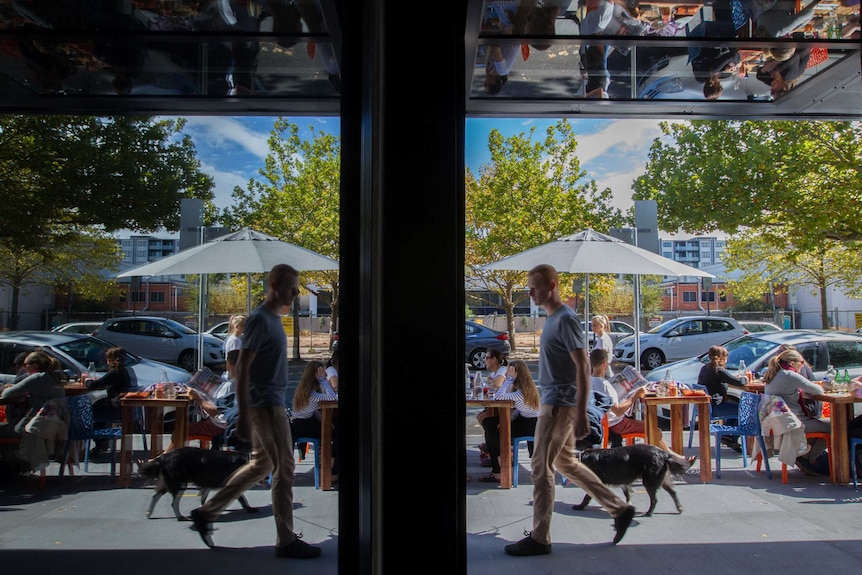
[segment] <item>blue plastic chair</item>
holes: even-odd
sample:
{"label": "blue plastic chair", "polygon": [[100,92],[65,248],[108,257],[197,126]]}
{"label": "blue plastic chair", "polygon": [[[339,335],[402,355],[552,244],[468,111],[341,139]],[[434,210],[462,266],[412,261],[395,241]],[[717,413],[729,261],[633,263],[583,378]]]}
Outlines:
{"label": "blue plastic chair", "polygon": [[862,446],[862,438],[852,438],[850,442],[851,466],[851,470],[854,488],[858,492],[857,474],[856,446]]}
{"label": "blue plastic chair", "polygon": [[72,442],[80,440],[85,441],[84,472],[88,472],[89,454],[89,440],[110,440],[111,448],[111,466],[110,470],[111,476],[115,477],[116,457],[116,441],[122,437],[122,427],[110,427],[99,429],[94,429],[94,421],[92,403],[88,394],[67,397],[67,401],[70,417],[68,436],[60,468],[59,475],[63,475],[65,464],[68,460],[69,449]]}
{"label": "blue plastic chair", "polygon": [[519,470],[519,447],[521,443],[534,442],[534,436],[520,436],[512,439],[513,455],[512,459],[513,465],[513,487],[518,487],[519,481],[518,482]]}
{"label": "blue plastic chair", "polygon": [[315,488],[320,490],[320,460],[319,456],[320,450],[320,441],[318,438],[302,437],[294,439],[294,447],[299,450],[299,444],[306,443],[313,445],[314,451],[314,472]]}
{"label": "blue plastic chair", "polygon": [[[709,407],[710,416],[709,423],[712,424],[722,422],[726,424],[734,424],[738,423],[738,413],[728,413],[726,408],[718,410],[714,414],[711,401]],[[697,417],[698,411],[696,405],[692,404],[690,408],[689,417],[689,431],[688,448],[692,447],[695,428],[697,423]],[[705,386],[698,384],[690,384],[691,389],[697,390],[708,391]]]}
{"label": "blue plastic chair", "polygon": [[[721,446],[721,437],[727,435],[737,435],[743,438],[741,442],[743,463],[743,467],[747,467],[747,443],[744,438],[750,436],[757,438],[762,453],[767,453],[764,439],[762,435],[758,410],[761,395],[749,392],[742,392],[738,408],[738,425],[710,424],[710,434],[714,436],[715,442],[716,477],[720,479],[721,466],[720,462]],[[763,457],[768,479],[772,478],[768,459]]]}

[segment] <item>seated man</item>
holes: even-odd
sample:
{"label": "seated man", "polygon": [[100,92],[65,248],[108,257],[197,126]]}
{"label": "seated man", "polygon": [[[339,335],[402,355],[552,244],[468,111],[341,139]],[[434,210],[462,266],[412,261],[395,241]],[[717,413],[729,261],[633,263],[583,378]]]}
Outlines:
{"label": "seated man", "polygon": [[[190,396],[204,414],[204,418],[199,421],[191,422],[188,427],[188,436],[193,437],[197,436],[210,437],[212,441],[216,441],[223,437],[230,423],[228,411],[232,410],[236,403],[234,385],[234,380],[230,379],[221,384],[209,398],[203,393],[191,387],[189,388]],[[230,373],[234,372],[236,362],[240,350],[231,350],[226,357],[226,362]],[[172,441],[164,451],[168,452],[176,447]]]}
{"label": "seated man", "polygon": [[[598,391],[606,394],[611,397],[612,404],[607,414],[609,433],[621,435],[631,433],[645,434],[645,422],[626,415],[636,401],[644,395],[646,388],[642,387],[635,390],[621,402],[614,387],[603,375],[607,372],[609,361],[608,351],[602,349],[593,349],[590,354],[591,372],[590,384],[593,391]],[[658,447],[672,453],[662,437],[658,438]]]}

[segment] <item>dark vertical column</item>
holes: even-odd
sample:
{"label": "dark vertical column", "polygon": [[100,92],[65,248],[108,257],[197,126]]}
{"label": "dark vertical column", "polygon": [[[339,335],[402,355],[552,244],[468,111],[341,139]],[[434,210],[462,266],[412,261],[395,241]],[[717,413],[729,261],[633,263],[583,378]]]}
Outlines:
{"label": "dark vertical column", "polygon": [[339,573],[402,573],[421,568],[442,573],[466,573],[463,359],[464,261],[464,33],[466,0],[436,4],[409,4],[402,1],[338,0],[343,31],[342,114],[341,348],[344,388],[339,415],[341,435]]}

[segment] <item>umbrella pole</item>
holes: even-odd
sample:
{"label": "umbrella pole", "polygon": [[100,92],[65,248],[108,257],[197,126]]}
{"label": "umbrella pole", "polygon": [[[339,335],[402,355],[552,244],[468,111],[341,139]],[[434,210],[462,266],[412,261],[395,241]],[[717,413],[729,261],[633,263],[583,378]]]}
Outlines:
{"label": "umbrella pole", "polygon": [[247,273],[247,306],[248,310],[247,312],[250,316],[252,309],[252,301],[251,288],[252,286],[250,273]]}
{"label": "umbrella pole", "polygon": [[585,342],[588,349],[589,347],[589,337],[588,339],[589,327],[590,316],[589,307],[589,285],[589,274],[585,274],[585,280],[584,284],[585,294],[584,332]]}
{"label": "umbrella pole", "polygon": [[640,358],[639,331],[641,307],[640,304],[640,275],[636,274],[634,276],[634,329],[634,365],[636,369],[641,369]]}

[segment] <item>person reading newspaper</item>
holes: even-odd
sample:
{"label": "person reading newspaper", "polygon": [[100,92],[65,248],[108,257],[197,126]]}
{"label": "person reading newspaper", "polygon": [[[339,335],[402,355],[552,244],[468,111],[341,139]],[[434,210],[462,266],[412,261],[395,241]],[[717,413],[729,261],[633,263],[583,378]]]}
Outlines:
{"label": "person reading newspaper", "polygon": [[[193,421],[189,423],[188,436],[210,436],[213,440],[223,437],[230,423],[229,412],[235,405],[234,379],[223,381],[220,376],[216,375],[208,368],[204,368],[196,372],[186,385],[189,390],[190,397],[194,401],[202,416],[199,421]],[[234,367],[239,351],[233,350],[227,354],[227,363],[230,370]],[[165,450],[165,454],[175,448],[172,440]]]}
{"label": "person reading newspaper", "polygon": [[[619,436],[630,433],[645,434],[645,427],[644,422],[631,416],[635,403],[645,394],[647,381],[635,368],[628,366],[614,377],[615,384],[611,384],[604,376],[607,368],[609,359],[608,352],[603,349],[593,349],[590,354],[591,374],[590,383],[593,390],[603,392],[611,397],[612,404],[607,414],[608,420],[608,428],[611,435],[609,439],[612,446],[616,447],[622,445],[621,440],[614,442],[614,435]],[[664,441],[663,437],[659,436],[657,446],[669,452],[673,453]]]}

